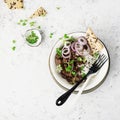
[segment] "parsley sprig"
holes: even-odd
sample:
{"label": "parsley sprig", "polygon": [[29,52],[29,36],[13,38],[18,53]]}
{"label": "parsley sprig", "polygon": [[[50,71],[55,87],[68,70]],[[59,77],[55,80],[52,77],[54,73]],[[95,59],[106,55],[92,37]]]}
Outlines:
{"label": "parsley sprig", "polygon": [[30,36],[29,34],[26,38],[26,41],[31,44],[35,44],[38,40],[39,38],[34,31],[31,31]]}

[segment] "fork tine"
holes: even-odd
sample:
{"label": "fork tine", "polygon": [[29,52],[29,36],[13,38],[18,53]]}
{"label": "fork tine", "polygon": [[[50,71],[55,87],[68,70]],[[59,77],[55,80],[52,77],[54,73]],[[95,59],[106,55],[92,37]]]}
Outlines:
{"label": "fork tine", "polygon": [[99,55],[98,59],[93,63],[96,64],[100,61],[100,59],[102,56],[103,55]]}
{"label": "fork tine", "polygon": [[95,62],[94,65],[98,64],[101,60],[103,56],[103,53],[101,56],[100,54],[98,58]]}
{"label": "fork tine", "polygon": [[100,63],[99,68],[101,68],[105,63],[108,59],[107,56],[102,63],[101,61],[101,65]]}
{"label": "fork tine", "polygon": [[98,67],[103,61],[104,63],[105,58],[107,57],[103,54],[98,63],[97,64]]}
{"label": "fork tine", "polygon": [[97,72],[105,63],[108,59],[106,56],[106,55],[103,54],[99,56],[99,57],[95,62],[90,69],[93,73]]}

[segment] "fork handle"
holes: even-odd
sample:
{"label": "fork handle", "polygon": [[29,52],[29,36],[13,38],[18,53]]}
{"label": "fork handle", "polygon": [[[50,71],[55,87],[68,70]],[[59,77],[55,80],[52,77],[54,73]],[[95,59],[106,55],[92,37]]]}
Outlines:
{"label": "fork handle", "polygon": [[83,79],[78,82],[70,89],[62,95],[56,100],[56,105],[59,106],[65,103],[65,102],[71,94],[78,86],[78,85],[84,81],[85,79],[86,81],[87,76],[87,75],[83,78],[81,78]]}

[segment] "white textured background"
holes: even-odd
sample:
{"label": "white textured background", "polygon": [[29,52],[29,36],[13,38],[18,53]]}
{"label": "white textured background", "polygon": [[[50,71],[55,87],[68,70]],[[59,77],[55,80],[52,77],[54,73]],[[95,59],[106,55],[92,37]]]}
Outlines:
{"label": "white textured background", "polygon": [[[120,0],[25,0],[25,10],[9,10],[4,3],[3,0],[0,0],[0,120],[120,120],[120,65],[120,11]],[[59,37],[65,33],[73,32],[78,31],[85,31],[89,25],[92,28],[98,36],[106,45],[110,53],[111,61],[111,68],[108,76],[105,82],[96,90],[88,94],[84,94],[81,98],[79,103],[74,108],[70,114],[66,115],[61,112],[60,108],[55,106],[55,101],[59,95],[60,95],[65,91],[57,85],[51,76],[49,71],[48,64],[48,58],[50,51],[52,47]],[[21,19],[29,17],[33,11],[37,9],[39,6],[43,6],[48,12],[46,17],[37,19],[39,25],[41,25],[43,32],[44,30],[45,37],[41,45],[37,48],[32,48],[26,45],[21,35],[30,27],[26,26],[27,27],[18,26],[16,23]],[[17,49],[13,52],[10,48],[13,46],[12,42],[13,38],[17,40],[16,45]],[[49,33],[54,31],[54,35],[52,39],[49,38]],[[56,7],[60,7],[60,10],[57,10]],[[64,112],[66,109],[64,107]]]}

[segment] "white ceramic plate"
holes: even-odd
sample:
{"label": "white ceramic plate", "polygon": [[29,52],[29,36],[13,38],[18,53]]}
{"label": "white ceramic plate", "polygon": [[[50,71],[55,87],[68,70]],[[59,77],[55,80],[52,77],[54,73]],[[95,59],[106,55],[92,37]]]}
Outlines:
{"label": "white ceramic plate", "polygon": [[[90,81],[86,87],[83,92],[89,92],[93,90],[91,89],[95,89],[95,87],[99,86],[105,78],[106,77],[109,70],[110,62],[110,58],[107,50],[104,44],[100,41],[103,45],[104,47],[101,52],[102,53],[104,53],[108,58],[108,60],[100,70],[95,77],[92,77]],[[56,72],[55,58],[56,52],[56,48],[61,47],[59,46],[63,45],[63,43],[60,39],[54,46],[51,52],[49,59],[49,63],[50,71],[53,77],[57,82],[59,84],[65,88],[69,89],[74,85],[69,84],[64,78],[62,78],[60,74]],[[73,36],[74,38],[78,38],[80,36],[85,36],[85,33],[83,32],[77,32],[69,34],[69,36]],[[81,85],[74,91],[79,91],[79,90],[82,85],[81,83]]]}

